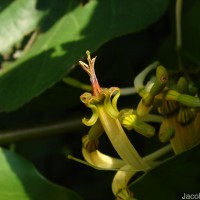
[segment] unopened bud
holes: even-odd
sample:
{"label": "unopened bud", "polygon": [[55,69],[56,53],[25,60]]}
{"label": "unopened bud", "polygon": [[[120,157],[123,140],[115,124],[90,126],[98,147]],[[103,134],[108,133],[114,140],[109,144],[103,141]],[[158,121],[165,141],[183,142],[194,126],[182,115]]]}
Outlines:
{"label": "unopened bud", "polygon": [[139,119],[136,115],[132,114],[127,116],[126,116],[122,122],[122,125],[129,130],[135,129],[134,130],[137,132],[145,136],[146,137],[152,137],[155,133],[155,128],[152,126],[146,123]]}
{"label": "unopened bud", "polygon": [[165,142],[167,142],[174,137],[175,133],[175,130],[173,128],[169,128],[164,132],[160,132],[159,135],[159,140],[164,143]]}
{"label": "unopened bud", "polygon": [[179,79],[177,83],[177,91],[182,94],[188,94],[189,90],[188,92],[188,85],[187,80],[183,77],[179,78]]}
{"label": "unopened bud", "polygon": [[156,72],[156,81],[150,91],[150,94],[153,96],[155,96],[161,92],[162,92],[162,91],[166,85],[168,81],[168,74],[166,70],[163,66],[158,66]]}

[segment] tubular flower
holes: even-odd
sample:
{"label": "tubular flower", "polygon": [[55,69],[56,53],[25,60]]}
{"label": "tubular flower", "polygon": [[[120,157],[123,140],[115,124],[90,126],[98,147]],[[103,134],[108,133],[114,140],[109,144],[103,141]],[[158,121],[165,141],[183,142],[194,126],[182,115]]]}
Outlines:
{"label": "tubular flower", "polygon": [[93,94],[89,93],[84,93],[80,98],[83,103],[92,110],[93,113],[90,119],[83,118],[83,123],[88,126],[94,125],[100,122],[102,126],[113,146],[121,158],[121,159],[138,170],[142,170],[141,171],[149,169],[149,167],[147,163],[143,161],[143,160],[131,143],[127,137],[122,127],[118,118],[119,112],[117,108],[117,101],[120,95],[120,90],[116,87],[112,87],[108,89],[101,89],[95,74],[94,65],[96,57],[92,59],[90,58],[90,54],[87,50],[87,58],[89,65],[80,61],[79,63],[82,68],[89,74],[92,87]]}
{"label": "tubular flower", "polygon": [[[118,170],[112,182],[112,189],[114,194],[118,200],[135,200],[132,193],[128,188],[127,184],[132,176],[139,171],[145,172],[156,166],[158,164],[155,160],[171,149],[171,145],[164,149],[154,155],[154,153],[142,158],[133,146],[127,137],[122,125],[129,130],[133,129],[137,132],[149,138],[155,134],[155,128],[145,122],[146,121],[162,122],[162,117],[150,114],[140,117],[137,113],[132,110],[124,110],[119,112],[117,108],[117,102],[120,95],[120,89],[116,87],[106,88],[102,89],[99,84],[95,73],[94,66],[96,57],[91,59],[89,51],[86,51],[88,64],[87,64],[79,60],[79,65],[87,72],[90,77],[92,88],[92,93],[87,92],[81,95],[80,99],[86,106],[92,110],[92,116],[89,118],[83,118],[82,121],[85,125],[90,126],[89,133],[82,138],[82,153],[85,161],[69,156],[67,157],[77,161],[101,170]],[[100,137],[105,131],[112,145],[118,154],[120,158],[116,158],[103,154],[98,150],[99,140]],[[159,91],[155,91],[155,86],[152,86],[153,90],[147,98],[155,100],[153,99],[161,89]],[[141,88],[141,95],[148,94],[142,88],[142,87],[138,78],[137,84],[139,84],[139,91]],[[165,85],[161,87],[158,83],[155,84],[164,89]],[[141,78],[144,78],[144,75],[140,75]],[[145,73],[149,72],[148,68]],[[144,102],[150,101],[145,99]],[[145,107],[146,103],[144,103]]]}

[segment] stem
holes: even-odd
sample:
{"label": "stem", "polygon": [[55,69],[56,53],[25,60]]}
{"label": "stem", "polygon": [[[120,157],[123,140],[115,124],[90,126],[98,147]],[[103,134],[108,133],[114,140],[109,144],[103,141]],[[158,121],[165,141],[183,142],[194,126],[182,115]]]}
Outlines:
{"label": "stem", "polygon": [[180,53],[182,45],[182,41],[181,28],[181,23],[182,7],[182,0],[176,0],[176,6],[175,10],[176,18],[176,46],[178,61],[179,69],[182,69],[182,64],[181,53]]}
{"label": "stem", "polygon": [[158,63],[160,62],[156,61],[155,62],[146,67],[146,68],[135,77],[134,81],[134,85],[135,89],[140,96],[143,96],[145,92],[145,90],[144,81],[149,72],[154,69],[160,64]]}
{"label": "stem", "polygon": [[122,96],[123,96],[135,94],[137,93],[136,89],[133,87],[126,87],[124,88],[120,88],[121,97]]}
{"label": "stem", "polygon": [[90,85],[86,84],[85,84],[74,78],[68,76],[68,77],[63,78],[63,82],[73,87],[81,89],[85,91],[91,92],[92,91],[92,87]]}
{"label": "stem", "polygon": [[159,149],[148,155],[143,158],[147,161],[151,161],[159,159],[161,157],[167,153],[173,150],[172,149],[172,148],[170,144],[169,144],[165,146],[160,149]]}
{"label": "stem", "polygon": [[81,130],[84,126],[81,121],[82,120],[70,120],[72,121],[61,122],[49,125],[46,125],[35,127],[19,130],[13,130],[2,132],[0,134],[0,144],[5,144],[9,143],[23,140],[27,140],[40,137],[52,135],[57,134],[66,133],[64,134],[68,133]]}

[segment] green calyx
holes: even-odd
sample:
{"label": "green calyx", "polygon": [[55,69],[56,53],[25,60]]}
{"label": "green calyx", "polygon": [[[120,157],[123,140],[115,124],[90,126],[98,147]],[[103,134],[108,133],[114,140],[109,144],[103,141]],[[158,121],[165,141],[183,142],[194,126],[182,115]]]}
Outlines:
{"label": "green calyx", "polygon": [[172,115],[178,110],[179,106],[177,102],[172,100],[167,100],[163,99],[161,107],[160,106],[158,110],[162,115],[166,116],[170,116]]}
{"label": "green calyx", "polygon": [[179,93],[184,94],[188,94],[189,93],[187,80],[183,77],[180,77],[177,83],[177,84],[176,88]]}
{"label": "green calyx", "polygon": [[194,108],[200,108],[200,99],[198,97],[185,94],[181,94],[178,92],[174,90],[169,90],[166,94],[165,98],[167,99],[165,100],[172,100],[177,101],[183,105]]}
{"label": "green calyx", "polygon": [[117,118],[119,113],[118,109],[117,108],[117,101],[120,95],[120,91],[119,88],[115,87],[112,87],[108,89],[107,88],[103,89],[97,96],[92,95],[92,94],[87,92],[82,95],[81,96],[80,98],[83,103],[88,107],[91,108],[93,114],[92,114],[91,118],[87,119],[88,118],[83,118],[82,122],[86,125],[89,126],[91,126],[95,124],[99,116],[98,110],[98,106],[103,106],[109,115],[113,118]]}
{"label": "green calyx", "polygon": [[125,116],[122,116],[122,124],[126,129],[130,130],[134,129],[137,132],[141,134],[146,137],[152,137],[155,133],[155,128],[152,126],[144,122],[135,115],[134,114],[130,114],[126,115],[125,113]]}
{"label": "green calyx", "polygon": [[196,111],[193,109],[186,107],[182,107],[184,106],[180,107],[177,118],[178,122],[182,124],[183,125],[185,125],[189,123],[194,119],[196,115]]}
{"label": "green calyx", "polygon": [[99,137],[103,134],[104,130],[99,120],[97,120],[97,121],[90,129],[88,134],[84,136],[83,135],[82,142],[83,146],[88,152],[92,152],[98,149],[99,139]]}

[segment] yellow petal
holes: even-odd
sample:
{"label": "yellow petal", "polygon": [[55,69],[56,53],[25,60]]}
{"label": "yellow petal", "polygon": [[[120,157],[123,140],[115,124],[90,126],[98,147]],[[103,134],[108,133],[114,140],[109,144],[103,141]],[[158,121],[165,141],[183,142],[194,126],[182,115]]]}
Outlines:
{"label": "yellow petal", "polygon": [[98,169],[107,170],[117,170],[122,167],[126,163],[123,160],[115,158],[109,156],[104,154],[97,150],[92,152],[91,153],[84,148],[82,148],[82,152],[83,156],[87,162],[94,166],[100,168]]}
{"label": "yellow petal", "polygon": [[138,170],[145,170],[149,168],[148,164],[147,164],[143,161],[141,157],[131,143],[127,137],[119,121],[120,120],[113,119],[106,111],[103,106],[98,106],[99,116],[99,118],[106,133],[113,146],[121,158],[126,162],[134,167]]}
{"label": "yellow petal", "polygon": [[[124,199],[128,198],[133,197],[133,194],[128,190],[128,186],[127,185],[132,176],[138,171],[135,168],[128,164],[126,164],[118,171],[117,172],[114,177],[112,183],[112,190],[114,194],[116,197],[122,195],[119,193],[123,192],[123,200]],[[124,188],[127,192],[125,194],[124,192]]]}

